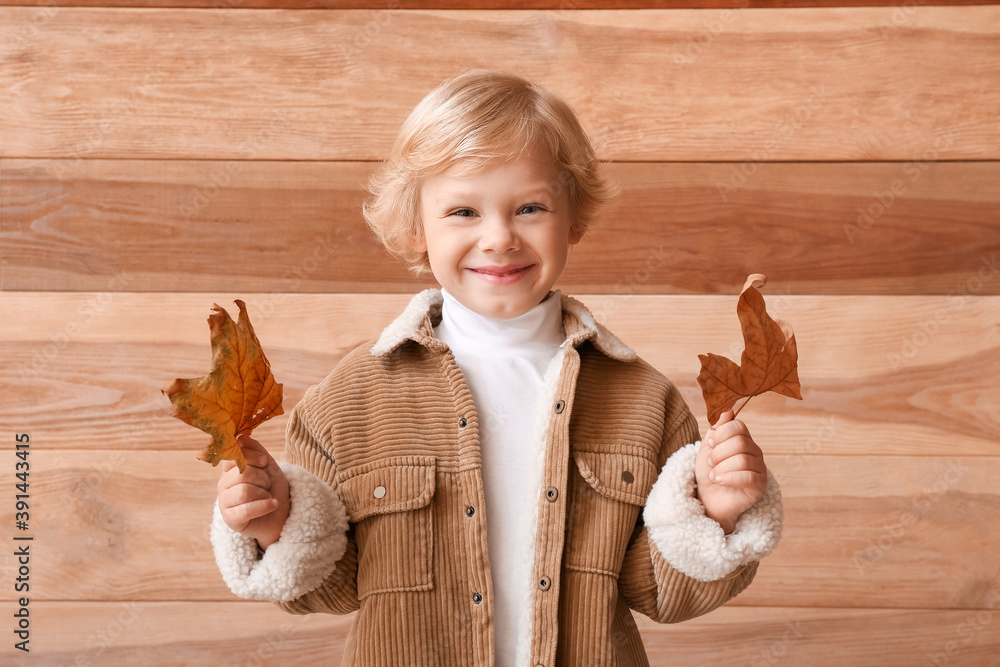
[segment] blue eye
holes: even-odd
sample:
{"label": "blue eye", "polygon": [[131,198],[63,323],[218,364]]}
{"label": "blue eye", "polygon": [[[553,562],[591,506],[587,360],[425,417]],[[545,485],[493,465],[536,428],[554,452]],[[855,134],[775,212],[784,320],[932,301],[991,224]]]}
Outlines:
{"label": "blue eye", "polygon": [[544,210],[541,206],[537,205],[527,205],[523,207],[522,207],[521,211],[523,211],[526,209],[533,209]]}

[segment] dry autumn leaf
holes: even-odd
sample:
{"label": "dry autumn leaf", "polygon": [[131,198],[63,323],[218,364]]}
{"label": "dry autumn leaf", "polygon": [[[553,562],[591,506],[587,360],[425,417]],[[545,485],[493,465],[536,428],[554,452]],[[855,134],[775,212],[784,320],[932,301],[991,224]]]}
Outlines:
{"label": "dry autumn leaf", "polygon": [[192,379],[177,379],[161,391],[168,396],[173,406],[173,416],[211,435],[214,440],[198,454],[198,458],[215,466],[223,459],[235,461],[241,473],[245,470],[246,461],[236,439],[238,435],[251,433],[256,426],[270,418],[282,414],[282,385],[276,382],[251,324],[243,301],[235,300],[239,310],[238,322],[234,322],[223,308],[215,304],[209,317],[212,351],[212,368],[208,376]]}
{"label": "dry autumn leaf", "polygon": [[739,366],[727,358],[712,354],[699,355],[702,365],[698,380],[707,407],[709,423],[715,425],[721,414],[734,406],[739,399],[770,391],[801,400],[800,387],[797,371],[797,349],[794,335],[789,323],[772,319],[766,311],[764,300],[757,288],[765,285],[766,277],[761,274],[752,274],[748,278],[740,296],[737,311],[741,323],[745,346]]}

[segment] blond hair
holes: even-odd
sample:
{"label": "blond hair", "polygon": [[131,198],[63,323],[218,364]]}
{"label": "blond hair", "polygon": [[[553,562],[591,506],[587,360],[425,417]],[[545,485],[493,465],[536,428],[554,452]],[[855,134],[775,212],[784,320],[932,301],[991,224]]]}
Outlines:
{"label": "blond hair", "polygon": [[380,164],[370,178],[363,213],[366,222],[390,254],[404,261],[419,278],[431,271],[427,254],[413,247],[423,239],[419,194],[423,180],[448,172],[458,177],[482,173],[492,162],[515,159],[537,148],[547,152],[560,173],[559,180],[552,188],[568,187],[574,232],[587,232],[621,192],[617,184],[605,180],[598,171],[599,162],[588,138],[572,109],[559,97],[514,73],[494,70],[472,69],[440,84],[419,102],[402,126],[388,158]]}

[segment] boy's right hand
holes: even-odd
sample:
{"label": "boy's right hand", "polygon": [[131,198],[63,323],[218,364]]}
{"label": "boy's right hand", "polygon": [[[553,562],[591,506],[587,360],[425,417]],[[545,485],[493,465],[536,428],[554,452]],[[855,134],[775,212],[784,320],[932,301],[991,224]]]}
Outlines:
{"label": "boy's right hand", "polygon": [[240,435],[237,439],[248,464],[241,474],[235,462],[227,459],[222,462],[222,474],[218,483],[219,508],[223,519],[230,528],[247,536],[255,538],[263,550],[278,540],[290,509],[289,488],[287,479],[275,460],[259,442],[246,435]]}

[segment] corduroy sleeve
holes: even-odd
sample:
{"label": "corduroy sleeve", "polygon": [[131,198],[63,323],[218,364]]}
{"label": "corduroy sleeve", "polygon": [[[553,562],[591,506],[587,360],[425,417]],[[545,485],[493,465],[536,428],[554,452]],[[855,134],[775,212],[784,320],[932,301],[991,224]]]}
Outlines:
{"label": "corduroy sleeve", "polygon": [[323,387],[322,383],[310,388],[290,417],[286,430],[286,443],[285,458],[290,463],[301,466],[323,480],[336,498],[336,503],[344,514],[343,525],[347,528],[345,547],[335,566],[318,587],[293,600],[278,602],[278,606],[291,613],[302,614],[318,612],[344,614],[358,610],[360,606],[357,594],[357,548],[353,525],[348,523],[346,508],[337,493],[336,468],[333,458],[321,443],[321,439],[314,426],[315,417],[322,408]]}
{"label": "corduroy sleeve", "polygon": [[291,506],[289,515],[278,540],[260,555],[255,540],[231,530],[222,520],[217,503],[212,526],[212,540],[218,566],[231,590],[240,597],[272,601],[290,613],[348,613],[357,609],[356,578],[357,558],[353,530],[348,521],[346,508],[335,490],[336,472],[334,462],[323,446],[314,426],[315,417],[321,394],[321,384],[309,388],[303,399],[292,411],[286,429],[285,461],[279,463],[288,480]]}
{"label": "corduroy sleeve", "polygon": [[764,497],[739,517],[734,532],[726,536],[720,524],[705,516],[704,508],[695,496],[694,464],[700,443],[697,422],[675,388],[668,397],[666,414],[672,418],[663,438],[661,456],[667,458],[651,491],[626,553],[619,579],[619,590],[630,607],[660,623],[675,623],[699,616],[715,609],[742,592],[754,578],[760,559],[774,548],[780,538],[782,515],[780,493],[773,475],[768,470],[768,488]]}

